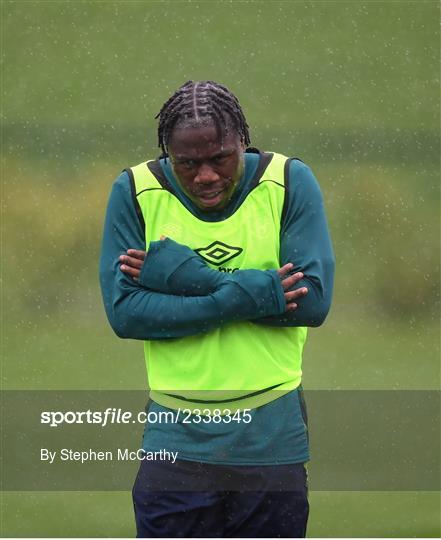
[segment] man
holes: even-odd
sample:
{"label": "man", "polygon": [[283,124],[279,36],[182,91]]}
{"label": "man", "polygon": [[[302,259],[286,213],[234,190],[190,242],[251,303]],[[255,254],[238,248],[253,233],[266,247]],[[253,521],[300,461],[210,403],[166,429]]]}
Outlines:
{"label": "man", "polygon": [[329,311],[333,285],[334,261],[320,190],[311,170],[299,160],[250,148],[249,128],[237,98],[225,87],[212,81],[188,82],[178,89],[160,110],[158,134],[162,157],[123,171],[113,186],[106,215],[100,276],[106,313],[113,328],[119,337],[144,340],[150,391],[149,412],[174,413],[174,422],[155,422],[147,427],[142,445],[145,451],[167,450],[179,453],[176,461],[142,461],[133,492],[138,537],[268,537],[305,537],[308,509],[305,462],[309,460],[306,417],[301,388],[301,359],[308,326],[320,326]]}

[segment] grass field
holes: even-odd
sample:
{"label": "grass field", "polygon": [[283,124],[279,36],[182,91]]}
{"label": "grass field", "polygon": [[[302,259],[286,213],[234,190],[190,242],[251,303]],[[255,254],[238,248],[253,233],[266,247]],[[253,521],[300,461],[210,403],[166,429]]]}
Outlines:
{"label": "grass field", "polygon": [[[300,157],[314,169],[323,190],[337,258],[336,288],[332,312],[323,328],[311,331],[304,359],[305,389],[440,389],[439,322],[439,140],[439,3],[410,1],[166,2],[6,1],[1,2],[2,57],[2,284],[2,389],[145,389],[146,379],[141,344],[117,339],[109,328],[103,312],[97,278],[102,223],[110,185],[121,169],[158,153],[154,117],[169,94],[188,79],[213,79],[226,84],[239,96],[250,125],[253,145]],[[130,493],[126,492],[7,492],[2,494],[1,536],[134,536]],[[441,536],[439,492],[334,492],[311,492],[310,536]]]}

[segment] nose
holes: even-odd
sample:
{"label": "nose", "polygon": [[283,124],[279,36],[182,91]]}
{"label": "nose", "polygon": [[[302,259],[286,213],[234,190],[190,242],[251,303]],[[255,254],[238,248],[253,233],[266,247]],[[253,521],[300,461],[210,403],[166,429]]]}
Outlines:
{"label": "nose", "polygon": [[195,183],[205,184],[209,184],[217,181],[221,178],[214,169],[207,163],[202,163],[199,167],[196,175],[194,179]]}

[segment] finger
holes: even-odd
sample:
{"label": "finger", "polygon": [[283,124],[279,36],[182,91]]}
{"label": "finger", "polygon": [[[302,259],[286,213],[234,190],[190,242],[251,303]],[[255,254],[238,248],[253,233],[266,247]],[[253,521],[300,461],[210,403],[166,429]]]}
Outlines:
{"label": "finger", "polygon": [[122,255],[124,256],[120,256],[119,260],[121,264],[140,270],[141,269],[143,265],[143,261],[127,256]]}
{"label": "finger", "polygon": [[123,264],[134,268],[140,269],[143,265],[143,261],[133,257],[131,257],[127,255],[122,255],[119,257],[119,261]]}
{"label": "finger", "polygon": [[144,260],[141,260],[137,258],[131,257],[127,255],[121,255],[119,258],[120,262],[128,266],[130,266],[139,269],[142,267]]}
{"label": "finger", "polygon": [[123,264],[121,265],[120,266],[120,270],[126,274],[134,278],[134,279],[138,279],[140,275],[140,271],[137,269]]}
{"label": "finger", "polygon": [[167,237],[163,235],[161,235],[160,238],[161,241],[165,240]]}
{"label": "finger", "polygon": [[292,270],[293,266],[293,264],[292,263],[288,263],[286,264],[277,270],[278,273],[281,278],[287,274]]}
{"label": "finger", "polygon": [[298,272],[282,280],[282,285],[285,291],[286,290],[287,290],[294,286],[294,285],[304,277],[304,275],[302,272]]}
{"label": "finger", "polygon": [[286,311],[295,311],[293,310],[297,309],[298,305],[295,303],[289,303],[291,304],[287,304],[285,312]]}
{"label": "finger", "polygon": [[129,249],[127,250],[127,254],[138,259],[143,260],[144,260],[146,256],[146,252],[141,250]]}
{"label": "finger", "polygon": [[302,297],[306,295],[308,293],[308,289],[306,287],[302,287],[302,288],[292,291],[286,292],[284,296],[287,303],[287,304],[291,303],[297,299]]}

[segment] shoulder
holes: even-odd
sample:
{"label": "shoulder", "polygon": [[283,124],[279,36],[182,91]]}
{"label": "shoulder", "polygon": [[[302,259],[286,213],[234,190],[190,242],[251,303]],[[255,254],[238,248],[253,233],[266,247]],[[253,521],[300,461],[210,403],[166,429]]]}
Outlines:
{"label": "shoulder", "polygon": [[130,185],[130,177],[129,170],[131,169],[123,169],[125,170],[121,171],[114,181],[113,186],[117,188],[118,189],[126,189],[131,186]]}
{"label": "shoulder", "polygon": [[289,192],[292,193],[297,192],[299,195],[300,193],[314,195],[320,195],[321,197],[320,187],[317,179],[311,168],[305,163],[298,158],[292,158],[289,164],[288,176],[286,184]]}
{"label": "shoulder", "polygon": [[298,157],[291,157],[275,152],[268,152],[267,155],[274,154],[272,155],[277,156],[280,164],[279,167],[283,167],[284,171],[284,182],[287,189],[291,194],[295,191],[304,190],[314,192],[320,192],[320,188],[317,179],[309,165]]}
{"label": "shoulder", "polygon": [[135,193],[133,177],[129,169],[124,169],[114,180],[111,188],[109,204],[114,207],[118,207],[118,208],[122,205],[133,204],[134,199],[136,198]]}
{"label": "shoulder", "polygon": [[308,175],[308,174],[313,176],[312,172],[310,168],[303,160],[298,157],[290,157],[284,154],[279,153],[274,151],[269,151],[267,152],[261,152],[260,155],[261,160],[266,158],[267,166],[271,166],[271,163],[277,162],[279,165],[279,167],[284,167],[285,176],[290,180],[296,176],[300,174]]}
{"label": "shoulder", "polygon": [[155,171],[159,166],[159,160],[147,160],[142,162],[135,165],[129,166],[123,169],[119,175],[115,180],[113,184],[113,191],[123,193],[127,193],[131,195],[135,194],[135,175],[139,176],[140,172],[145,170],[146,171],[153,168],[152,165],[155,166]]}
{"label": "shoulder", "polygon": [[291,216],[297,218],[308,215],[311,211],[313,213],[323,205],[323,198],[319,184],[311,168],[298,157],[289,158],[289,163],[285,170],[285,220],[289,220]]}
{"label": "shoulder", "polygon": [[290,160],[290,176],[292,176],[301,172],[310,171],[312,174],[311,168],[304,162],[299,158],[297,157],[293,157],[295,158],[289,158]]}
{"label": "shoulder", "polygon": [[287,172],[288,176],[288,180],[291,182],[295,179],[300,179],[300,180],[308,178],[315,178],[310,166],[298,157],[291,157],[286,159],[290,160],[289,161],[289,167]]}

